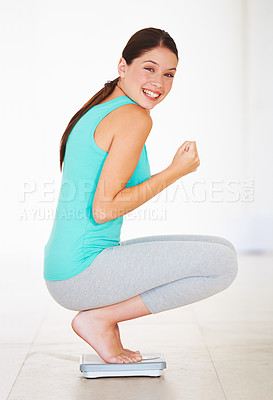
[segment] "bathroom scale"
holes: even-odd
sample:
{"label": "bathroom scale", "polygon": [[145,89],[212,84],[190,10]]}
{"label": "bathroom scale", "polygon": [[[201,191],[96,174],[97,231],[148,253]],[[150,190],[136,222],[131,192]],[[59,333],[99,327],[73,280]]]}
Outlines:
{"label": "bathroom scale", "polygon": [[114,377],[124,377],[141,376],[158,377],[162,375],[163,371],[166,367],[166,362],[162,353],[142,353],[142,361],[131,363],[107,363],[102,360],[98,355],[94,354],[85,354],[81,355],[80,360],[80,370],[85,378]]}

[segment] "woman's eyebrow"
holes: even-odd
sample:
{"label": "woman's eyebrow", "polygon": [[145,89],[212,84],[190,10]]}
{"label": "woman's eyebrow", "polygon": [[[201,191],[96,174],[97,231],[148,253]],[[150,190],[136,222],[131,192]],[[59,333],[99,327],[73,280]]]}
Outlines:
{"label": "woman's eyebrow", "polygon": [[[156,64],[158,67],[159,65],[159,64],[151,60],[147,60],[143,62],[142,63],[142,64],[146,62],[150,62]],[[176,68],[169,68],[171,69],[167,69],[170,70],[176,70]]]}

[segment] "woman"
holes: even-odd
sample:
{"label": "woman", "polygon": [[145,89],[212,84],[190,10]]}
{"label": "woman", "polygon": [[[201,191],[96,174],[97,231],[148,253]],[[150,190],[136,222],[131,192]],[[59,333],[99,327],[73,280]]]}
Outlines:
{"label": "woman", "polygon": [[142,358],[140,352],[123,348],[119,333],[118,322],[129,320],[153,313],[157,313],[202,300],[223,290],[231,284],[237,273],[237,256],[234,246],[226,239],[214,236],[196,235],[165,235],[147,236],[120,242],[120,231],[124,215],[143,204],[180,178],[196,170],[200,164],[195,141],[186,141],[178,149],[171,164],[161,172],[151,176],[145,143],[152,127],[150,111],[167,96],[171,89],[178,62],[178,53],[175,43],[168,33],[160,29],[148,28],[137,31],[130,39],[124,49],[118,65],[119,77],[109,82],[83,106],[71,120],[61,139],[60,156],[60,167],[63,172],[62,181],[55,218],[50,237],[45,247],[44,276],[48,291],[58,303],[67,309],[79,311],[72,321],[72,329],[94,349],[106,363],[139,362]]}

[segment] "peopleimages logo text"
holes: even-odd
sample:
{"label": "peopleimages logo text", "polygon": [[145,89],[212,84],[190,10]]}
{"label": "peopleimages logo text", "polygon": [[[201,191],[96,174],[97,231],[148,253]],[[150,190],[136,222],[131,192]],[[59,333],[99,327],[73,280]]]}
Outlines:
{"label": "peopleimages logo text", "polygon": [[[62,180],[62,182],[57,184],[53,179],[48,179],[36,182],[30,179],[23,181],[19,190],[18,201],[20,205],[19,209],[18,219],[23,220],[42,220],[55,219],[57,205],[59,200],[63,207],[59,211],[59,217],[66,219],[78,219],[90,217],[90,205],[95,194],[93,182],[80,180],[76,182],[71,180]],[[184,182],[180,179],[174,184],[164,189],[148,201],[159,204],[166,203],[178,203],[183,202],[204,203],[208,202],[221,203],[252,202],[255,200],[254,179],[217,179],[195,180]],[[158,207],[154,207],[158,211],[153,213],[152,219],[156,219],[156,213],[158,213],[157,217],[164,218],[162,214],[164,207],[159,211]],[[149,184],[145,186],[148,193],[152,190]],[[105,193],[104,202],[111,201],[106,195],[106,190]],[[129,213],[123,216],[130,219]],[[121,195],[119,201],[122,203],[123,199]],[[120,184],[116,187],[125,187]]]}

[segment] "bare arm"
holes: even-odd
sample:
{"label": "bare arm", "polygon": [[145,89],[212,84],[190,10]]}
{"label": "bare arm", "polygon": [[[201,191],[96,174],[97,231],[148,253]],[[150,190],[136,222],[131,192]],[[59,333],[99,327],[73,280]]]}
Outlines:
{"label": "bare arm", "polygon": [[125,188],[118,193],[117,194],[112,201],[106,202],[104,207],[99,211],[97,223],[103,223],[119,217],[128,213],[140,206],[155,196],[167,187],[176,181],[179,177],[174,174],[173,170],[169,167],[168,167],[160,172],[156,174],[151,176],[151,178],[143,182],[138,185],[131,187]]}
{"label": "bare arm", "polygon": [[126,214],[135,209],[146,202],[180,177],[169,167],[138,185],[126,188],[127,183],[131,177],[137,165],[146,140],[152,127],[152,122],[151,118],[144,109],[136,105],[130,105],[122,106],[127,109],[118,108],[111,123],[111,128],[113,131],[113,138],[109,152],[102,169],[94,197],[92,211],[94,219],[98,223],[104,223]]}

